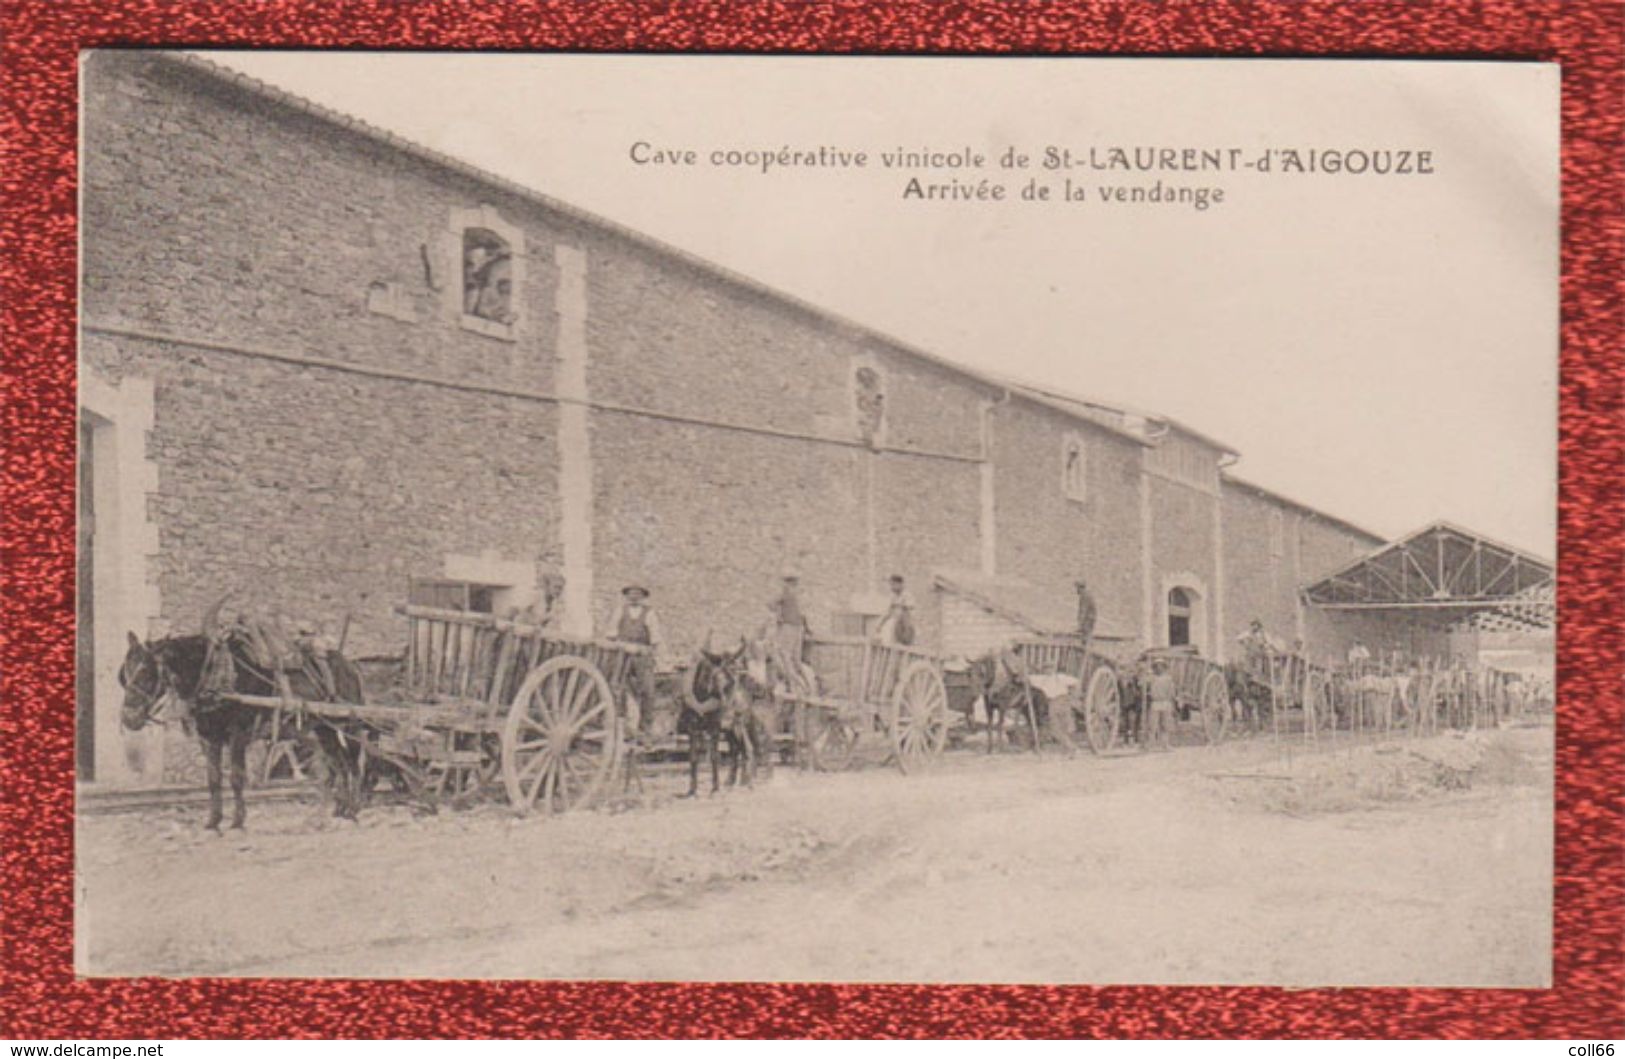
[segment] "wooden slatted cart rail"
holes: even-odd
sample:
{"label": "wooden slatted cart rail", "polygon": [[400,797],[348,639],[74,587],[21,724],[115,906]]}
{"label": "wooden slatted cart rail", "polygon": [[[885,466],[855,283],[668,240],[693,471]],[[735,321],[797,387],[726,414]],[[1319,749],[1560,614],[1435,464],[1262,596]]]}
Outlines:
{"label": "wooden slatted cart rail", "polygon": [[868,733],[880,732],[886,737],[890,758],[904,772],[925,768],[939,757],[946,746],[949,715],[940,659],[932,652],[916,647],[856,637],[807,637],[804,653],[817,681],[816,691],[792,690],[785,698],[795,709],[794,728],[803,759],[815,769],[840,769],[850,762],[860,740]]}
{"label": "wooden slatted cart rail", "polygon": [[510,803],[521,813],[539,805],[557,813],[592,801],[613,772],[624,745],[623,710],[627,678],[634,659],[649,650],[641,645],[564,636],[552,630],[479,613],[410,606],[398,609],[408,623],[402,689],[386,703],[313,702],[285,696],[231,696],[237,701],[329,725],[391,765],[421,794],[467,799],[500,778]]}

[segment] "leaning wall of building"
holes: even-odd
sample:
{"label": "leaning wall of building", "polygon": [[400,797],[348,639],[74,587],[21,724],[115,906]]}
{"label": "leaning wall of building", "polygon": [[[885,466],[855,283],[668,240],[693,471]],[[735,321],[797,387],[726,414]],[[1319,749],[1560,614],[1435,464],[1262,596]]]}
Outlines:
{"label": "leaning wall of building", "polygon": [[1224,648],[1217,638],[1220,580],[1217,568],[1216,508],[1219,498],[1216,491],[1148,472],[1149,506],[1151,520],[1149,598],[1151,644],[1158,646],[1169,643],[1169,594],[1176,588],[1182,588],[1193,601],[1192,640],[1208,657],[1224,657]]}
{"label": "leaning wall of building", "polygon": [[[612,610],[621,585],[644,580],[656,592],[679,653],[693,649],[709,630],[728,637],[759,628],[783,570],[797,571],[814,630],[828,632],[835,618],[883,590],[886,575],[901,572],[923,598],[932,569],[977,561],[980,537],[980,409],[989,387],[904,354],[877,338],[607,232],[582,240],[587,259],[587,384],[593,404],[591,438],[594,487],[593,609],[601,622]],[[860,370],[882,402],[867,429],[858,405]],[[936,638],[934,613],[921,599],[922,643]]]}
{"label": "leaning wall of building", "polygon": [[1298,586],[1304,581],[1298,567],[1298,514],[1263,494],[1226,482],[1223,488],[1227,608],[1224,635],[1227,644],[1234,645],[1255,619],[1261,622],[1269,634],[1287,644],[1299,635]]}
{"label": "leaning wall of building", "polygon": [[[1099,625],[1138,640],[1141,628],[1142,586],[1139,489],[1142,444],[1029,401],[1018,399],[998,408],[993,417],[994,490],[996,510],[997,574],[1051,587],[1064,602],[1074,599],[1073,582],[1086,579],[1096,600]],[[1079,443],[1084,471],[1083,490],[1068,490],[1064,475],[1065,446],[1070,439]]]}
{"label": "leaning wall of building", "polygon": [[446,245],[455,214],[492,203],[519,219],[525,206],[443,170],[407,159],[305,114],[191,70],[135,53],[103,53],[91,60],[86,76],[84,193],[83,304],[86,368],[115,381],[132,376],[154,381],[156,414],[148,450],[158,465],[158,491],[151,501],[160,536],[159,583],[164,624],[178,632],[193,629],[209,602],[227,588],[334,629],[351,614],[350,647],[358,653],[399,650],[404,627],[391,608],[405,599],[408,578],[558,562],[556,406],[543,397],[552,385],[554,318],[546,230],[536,224],[516,239],[532,259],[527,283],[516,285],[517,324],[502,338],[467,329],[461,317],[461,248]]}
{"label": "leaning wall of building", "polygon": [[1373,652],[1400,650],[1412,655],[1445,655],[1448,650],[1447,635],[1422,623],[1397,616],[1325,611],[1299,601],[1300,588],[1360,558],[1382,543],[1382,539],[1320,515],[1253,486],[1226,480],[1224,486],[1227,643],[1234,643],[1256,617],[1271,635],[1288,645],[1301,637],[1309,657],[1330,664],[1346,658],[1348,650],[1358,639]]}

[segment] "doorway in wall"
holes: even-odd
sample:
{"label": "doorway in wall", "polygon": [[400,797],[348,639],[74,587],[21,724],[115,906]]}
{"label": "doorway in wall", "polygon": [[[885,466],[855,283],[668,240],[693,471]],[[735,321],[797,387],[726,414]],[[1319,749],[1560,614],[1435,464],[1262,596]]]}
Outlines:
{"label": "doorway in wall", "polygon": [[1169,646],[1186,646],[1192,642],[1192,614],[1193,610],[1191,594],[1185,589],[1177,587],[1169,590],[1167,603],[1168,625],[1168,636],[1167,641]]}
{"label": "doorway in wall", "polygon": [[77,565],[76,694],[75,759],[77,779],[83,782],[95,780],[96,663],[95,652],[95,567],[94,560],[96,523],[94,498],[95,426],[86,413],[80,415],[79,427]]}

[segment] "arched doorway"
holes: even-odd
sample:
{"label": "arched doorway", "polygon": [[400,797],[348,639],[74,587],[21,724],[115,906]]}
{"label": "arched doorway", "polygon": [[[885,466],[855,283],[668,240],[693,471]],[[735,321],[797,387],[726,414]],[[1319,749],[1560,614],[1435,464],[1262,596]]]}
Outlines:
{"label": "arched doorway", "polygon": [[1167,642],[1169,646],[1184,646],[1192,643],[1193,600],[1189,591],[1181,587],[1175,587],[1169,591],[1167,602]]}
{"label": "arched doorway", "polygon": [[1211,604],[1206,581],[1193,571],[1182,570],[1167,573],[1161,578],[1159,595],[1153,597],[1157,611],[1157,619],[1154,625],[1156,645],[1167,647],[1193,647],[1206,657],[1217,657],[1214,647],[1209,610]]}

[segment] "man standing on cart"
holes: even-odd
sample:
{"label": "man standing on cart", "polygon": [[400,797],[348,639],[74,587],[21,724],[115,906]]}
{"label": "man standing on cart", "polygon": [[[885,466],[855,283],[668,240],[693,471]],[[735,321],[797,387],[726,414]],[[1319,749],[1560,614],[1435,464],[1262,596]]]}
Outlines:
{"label": "man standing on cart", "polygon": [[1084,579],[1080,578],[1074,583],[1078,599],[1078,615],[1077,619],[1078,635],[1086,652],[1090,649],[1097,616],[1097,607],[1096,602]]}
{"label": "man standing on cart", "polygon": [[793,570],[786,570],[782,577],[782,585],[779,595],[769,603],[771,620],[765,636],[771,641],[768,646],[770,658],[779,678],[790,688],[805,692],[811,692],[811,679],[805,670],[806,658],[806,640],[810,633],[810,627],[802,607],[799,594],[799,577]]}
{"label": "man standing on cart", "polygon": [[894,573],[889,579],[890,594],[888,608],[877,629],[875,637],[879,642],[887,644],[912,645],[915,641],[914,611],[915,607],[914,600],[907,590],[903,576]]}

